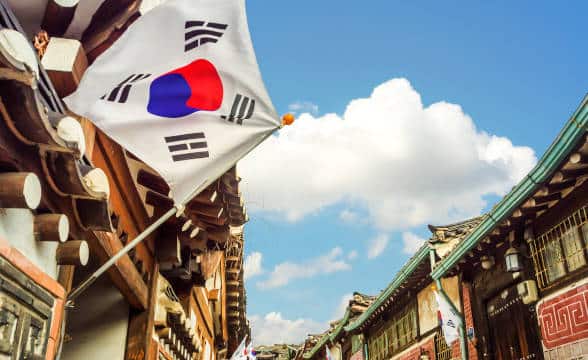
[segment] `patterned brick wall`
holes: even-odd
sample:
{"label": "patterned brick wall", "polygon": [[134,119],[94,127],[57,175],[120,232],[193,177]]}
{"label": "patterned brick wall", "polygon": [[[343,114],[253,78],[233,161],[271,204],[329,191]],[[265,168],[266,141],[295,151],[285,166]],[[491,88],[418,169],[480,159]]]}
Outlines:
{"label": "patterned brick wall", "polygon": [[537,305],[537,311],[538,319],[541,330],[543,350],[547,358],[555,358],[552,356],[559,356],[560,353],[570,359],[584,355],[588,357],[588,343],[584,340],[588,339],[588,279],[585,279],[580,282],[561,290],[553,295],[541,300]]}
{"label": "patterned brick wall", "polygon": [[428,355],[430,359],[435,360],[435,350],[434,335],[432,335],[414,345],[398,354],[392,357],[391,360],[417,360],[420,358],[421,352]]}
{"label": "patterned brick wall", "polygon": [[[471,297],[471,289],[469,284],[462,284],[462,288],[463,310],[465,318],[466,328],[466,332],[468,328],[475,328],[474,326],[473,315],[471,305],[472,304]],[[474,343],[468,340],[468,358],[471,360],[478,360],[478,355],[477,350]],[[457,359],[461,359],[460,341],[455,341],[452,345],[452,358]]]}

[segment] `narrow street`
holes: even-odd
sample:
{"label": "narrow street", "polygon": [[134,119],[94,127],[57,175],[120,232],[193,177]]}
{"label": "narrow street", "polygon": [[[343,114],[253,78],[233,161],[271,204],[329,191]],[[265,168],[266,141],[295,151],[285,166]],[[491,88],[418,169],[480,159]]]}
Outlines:
{"label": "narrow street", "polygon": [[0,360],[577,360],[588,359],[588,86],[584,76],[587,55],[584,2],[382,2],[219,0],[0,0]]}

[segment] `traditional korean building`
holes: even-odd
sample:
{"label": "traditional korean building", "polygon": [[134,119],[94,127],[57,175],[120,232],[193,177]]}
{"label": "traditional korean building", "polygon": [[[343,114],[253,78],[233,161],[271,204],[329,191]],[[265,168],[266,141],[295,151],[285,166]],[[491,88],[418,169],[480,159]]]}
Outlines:
{"label": "traditional korean building", "polygon": [[256,358],[262,360],[294,360],[297,356],[300,350],[300,346],[291,344],[276,344],[274,345],[263,345],[255,347],[256,354]]}
{"label": "traditional korean building", "polygon": [[[325,348],[329,348],[336,359],[348,360],[427,359],[582,359],[588,356],[588,178],[588,96],[568,121],[558,136],[531,172],[485,215],[448,225],[429,225],[432,236],[401,269],[387,287],[359,317],[334,323],[322,334],[306,338],[301,359],[325,358]],[[437,316],[438,306],[434,296],[434,290],[447,299],[462,318],[461,339],[448,346],[440,328]],[[350,337],[351,350],[338,352],[337,345],[346,343]]]}
{"label": "traditional korean building", "polygon": [[[403,359],[451,359],[451,349],[447,346],[440,330],[437,318],[437,306],[433,291],[435,287],[430,276],[430,261],[428,245],[421,247],[409,261],[404,265],[392,281],[360,317],[346,326],[345,331],[356,338],[350,357],[344,359],[364,360]],[[462,302],[458,278],[454,277],[443,281],[443,285],[446,289],[446,293],[456,306],[460,307]]]}
{"label": "traditional korean building", "polygon": [[107,137],[87,120],[69,112],[60,98],[74,91],[86,67],[118,37],[130,23],[158,2],[126,0],[87,1],[76,7],[77,1],[1,0],[0,5],[0,320],[0,358],[5,359],[128,359],[195,359],[210,360],[227,358],[243,337],[251,332],[245,315],[246,299],[243,283],[243,226],[248,219],[239,188],[240,179],[235,168],[229,170],[189,203],[182,214],[167,221],[159,230],[114,264],[109,271],[69,306],[64,307],[69,292],[162,214],[173,206],[169,187],[151,168]]}
{"label": "traditional korean building", "polygon": [[[471,301],[471,319],[466,312],[466,331],[470,344],[475,344],[478,359],[580,359],[588,356],[588,181],[588,126],[588,102],[585,98],[532,171],[482,218],[481,222],[469,233],[452,244],[441,236],[435,238],[436,256],[432,276],[435,280],[458,275]],[[443,250],[449,245],[450,251]]]}
{"label": "traditional korean building", "polygon": [[332,322],[330,328],[317,339],[313,346],[301,354],[303,359],[326,359],[326,347],[328,347],[334,360],[349,359],[354,352],[354,345],[357,345],[357,339],[349,335],[345,330],[345,326],[354,321],[367,310],[367,309],[374,301],[376,297],[355,292],[349,302],[344,315],[341,319]]}

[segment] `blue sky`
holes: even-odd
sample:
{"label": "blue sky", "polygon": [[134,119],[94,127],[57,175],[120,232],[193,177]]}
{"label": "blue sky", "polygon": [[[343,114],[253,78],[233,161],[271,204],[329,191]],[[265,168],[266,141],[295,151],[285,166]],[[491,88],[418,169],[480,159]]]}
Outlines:
{"label": "blue sky", "polygon": [[[580,2],[566,2],[565,8],[554,2],[402,2],[380,1],[364,2],[299,0],[294,2],[272,1],[248,1],[249,25],[264,81],[279,113],[295,108],[300,118],[293,130],[247,159],[244,167],[245,195],[251,219],[246,228],[246,255],[261,253],[261,273],[247,278],[248,310],[259,342],[302,341],[305,333],[319,329],[335,316],[344,296],[355,291],[376,294],[385,287],[410,254],[402,238],[428,238],[426,224],[477,214],[497,200],[547,147],[585,95],[588,83],[584,73],[588,51],[585,45],[585,15],[588,6]],[[360,157],[372,179],[358,180],[359,175],[347,170],[344,159],[332,160],[339,166],[330,167],[331,159],[341,153],[340,143],[348,143]],[[391,154],[371,144],[387,144],[374,128],[387,118],[396,133],[407,135],[391,142]],[[412,185],[400,178],[393,165],[414,164]],[[404,219],[403,211],[411,205],[394,206],[407,201],[412,193],[418,194],[418,211]],[[429,164],[417,149],[420,144],[440,160]],[[368,256],[378,237],[383,248],[377,256]],[[297,153],[296,143],[323,162],[316,163],[303,151]],[[326,165],[318,186],[312,174],[323,171],[321,164]],[[350,107],[353,111],[345,112],[353,99],[370,99]],[[474,157],[446,150],[454,145]],[[404,111],[403,100],[417,104]],[[432,118],[445,125],[428,127]],[[467,141],[440,139],[463,136]],[[379,95],[371,94],[380,85]],[[315,129],[325,136],[314,136]],[[344,129],[350,123],[355,130]]]}

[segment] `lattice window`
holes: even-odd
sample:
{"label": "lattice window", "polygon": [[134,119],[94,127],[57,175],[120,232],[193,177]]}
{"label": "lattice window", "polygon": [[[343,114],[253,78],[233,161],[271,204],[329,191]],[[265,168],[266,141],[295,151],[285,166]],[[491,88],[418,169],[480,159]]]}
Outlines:
{"label": "lattice window", "polygon": [[536,238],[529,241],[532,256],[536,275],[540,289],[546,288],[565,275],[587,266],[586,250],[588,243],[588,206],[584,206],[576,211],[570,216],[555,226]]}
{"label": "lattice window", "polygon": [[452,358],[452,349],[447,344],[444,336],[442,332],[440,331],[435,334],[434,342],[435,340],[435,360],[448,360]]}
{"label": "lattice window", "polygon": [[371,360],[382,360],[387,357],[386,344],[386,333],[381,330],[376,333],[372,337],[368,342],[368,349],[369,355]]}

